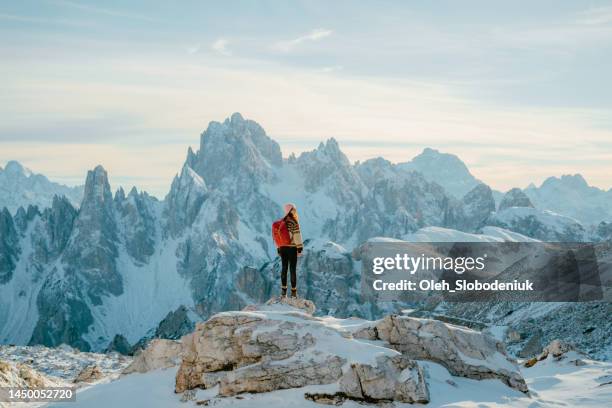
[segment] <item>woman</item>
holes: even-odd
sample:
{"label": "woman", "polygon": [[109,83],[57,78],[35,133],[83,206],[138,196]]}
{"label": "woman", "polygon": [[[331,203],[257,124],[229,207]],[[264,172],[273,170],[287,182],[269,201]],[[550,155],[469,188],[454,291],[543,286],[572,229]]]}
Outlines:
{"label": "woman", "polygon": [[297,277],[296,273],[297,263],[297,257],[301,255],[303,248],[302,238],[299,224],[297,210],[294,204],[289,203],[284,206],[285,214],[283,220],[289,234],[289,242],[278,247],[277,250],[282,262],[281,281],[282,297],[286,296],[287,290],[287,270],[290,269],[291,277],[291,298],[297,297]]}

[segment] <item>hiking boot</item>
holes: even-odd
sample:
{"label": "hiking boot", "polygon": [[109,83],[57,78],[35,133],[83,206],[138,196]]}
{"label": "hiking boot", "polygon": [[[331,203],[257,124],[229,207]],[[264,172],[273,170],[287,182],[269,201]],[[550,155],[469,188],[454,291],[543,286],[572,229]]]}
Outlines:
{"label": "hiking boot", "polygon": [[293,298],[297,298],[297,288],[292,288],[291,291],[291,297]]}
{"label": "hiking boot", "polygon": [[281,297],[286,297],[287,295],[287,287],[281,287]]}

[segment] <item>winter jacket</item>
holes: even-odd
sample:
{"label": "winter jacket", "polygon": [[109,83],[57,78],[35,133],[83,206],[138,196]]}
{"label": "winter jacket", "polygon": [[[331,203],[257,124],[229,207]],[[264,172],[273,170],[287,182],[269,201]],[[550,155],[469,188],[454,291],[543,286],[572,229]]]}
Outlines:
{"label": "winter jacket", "polygon": [[285,221],[291,240],[291,246],[297,247],[298,251],[300,251],[300,253],[303,248],[303,243],[299,224],[297,220],[290,216],[286,216]]}

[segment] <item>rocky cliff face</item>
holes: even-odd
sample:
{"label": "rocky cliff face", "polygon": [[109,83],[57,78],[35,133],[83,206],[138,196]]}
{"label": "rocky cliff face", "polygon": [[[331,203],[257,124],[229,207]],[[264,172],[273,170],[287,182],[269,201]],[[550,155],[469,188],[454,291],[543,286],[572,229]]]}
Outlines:
{"label": "rocky cliff face", "polygon": [[12,277],[20,250],[19,246],[19,242],[13,219],[8,210],[5,207],[0,213],[0,284],[8,282]]}
{"label": "rocky cliff face", "polygon": [[68,266],[64,273],[74,276],[90,284],[87,293],[93,304],[101,304],[101,295],[108,294],[118,296],[124,291],[120,274],[117,268],[118,246],[118,226],[116,217],[113,197],[111,192],[107,174],[102,166],[98,166],[93,170],[88,172],[85,187],[84,196],[79,213],[75,221],[70,241],[62,256],[63,263]]}

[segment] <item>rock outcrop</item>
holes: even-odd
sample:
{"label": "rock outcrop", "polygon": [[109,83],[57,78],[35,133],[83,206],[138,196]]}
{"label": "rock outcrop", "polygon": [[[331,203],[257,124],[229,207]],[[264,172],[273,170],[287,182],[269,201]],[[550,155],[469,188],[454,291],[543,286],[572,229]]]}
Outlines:
{"label": "rock outcrop", "polygon": [[[548,344],[539,355],[528,360],[523,365],[528,368],[533,366],[540,361],[546,360],[550,355],[554,360],[559,360],[563,359],[566,354],[571,351],[577,351],[573,345],[569,343],[556,339]],[[579,351],[578,354],[583,355]]]}
{"label": "rock outcrop", "polygon": [[[299,337],[296,331],[305,325],[289,321],[267,319],[259,314],[246,312],[239,313],[221,313],[202,324],[198,324],[194,333],[183,338],[184,357],[176,379],[176,391],[181,392],[187,389],[198,387],[209,388],[202,374],[206,373],[224,371],[231,371],[245,366],[258,364],[263,367],[268,362],[286,359],[315,344],[314,338],[311,333]],[[252,366],[246,374],[251,374],[254,378],[259,375]],[[302,367],[304,371],[309,371],[314,368],[310,365]],[[265,366],[260,369],[266,370]]]}
{"label": "rock outcrop", "polygon": [[[492,338],[479,332],[433,320],[389,316],[376,322],[358,320],[342,323],[335,319],[312,317],[315,307],[313,303],[305,299],[274,298],[262,305],[252,305],[239,312],[223,312],[196,326],[195,332],[182,338],[182,361],[176,376],[175,392],[180,393],[197,388],[207,389],[218,386],[218,396],[232,396],[243,393],[258,393],[312,385],[335,384],[336,391],[318,394],[308,394],[304,397],[313,401],[338,404],[347,399],[368,402],[386,402],[427,403],[430,399],[424,366],[416,360],[429,360],[446,367],[451,374],[476,379],[499,379],[511,387],[524,392],[529,391],[515,363],[506,355],[503,345]],[[381,347],[381,341],[386,342],[386,347]],[[140,364],[136,359],[132,366]]]}
{"label": "rock outcrop", "polygon": [[371,326],[363,328],[355,333],[355,337],[371,340],[383,340],[392,348],[414,359],[431,361],[444,365],[452,375],[478,379],[498,378],[509,386],[523,392],[528,392],[528,388],[515,363],[506,353],[502,343],[485,334],[469,329],[444,323],[437,320],[421,319],[404,316],[391,315],[380,320]]}

